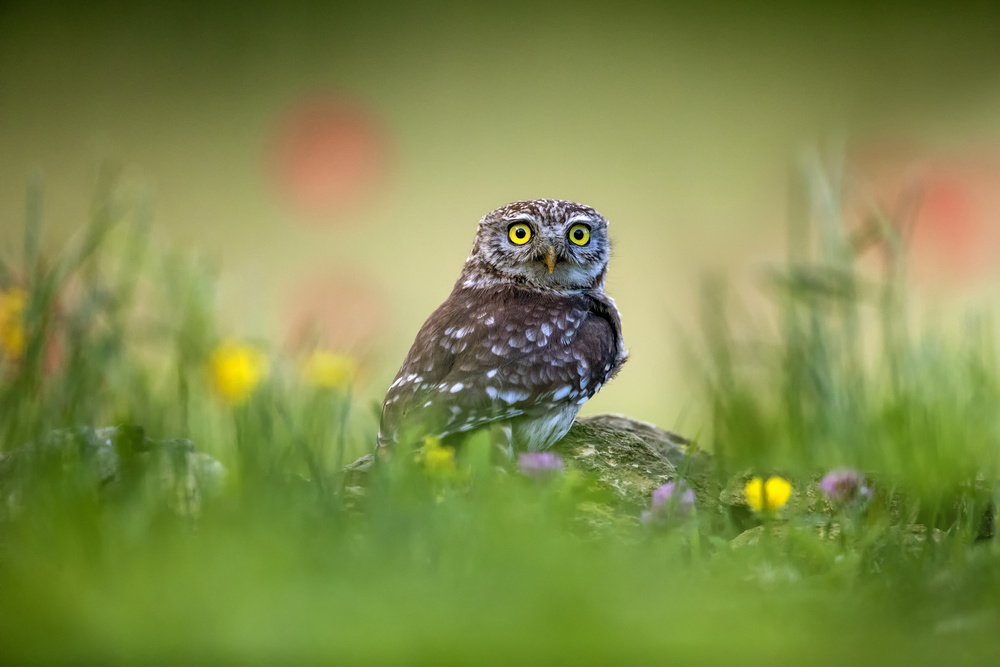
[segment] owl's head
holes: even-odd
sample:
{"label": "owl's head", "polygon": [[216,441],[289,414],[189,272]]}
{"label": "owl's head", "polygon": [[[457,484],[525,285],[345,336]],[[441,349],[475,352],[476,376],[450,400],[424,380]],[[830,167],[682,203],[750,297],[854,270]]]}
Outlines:
{"label": "owl's head", "polygon": [[482,286],[498,278],[505,278],[539,288],[572,290],[600,288],[603,284],[610,255],[610,244],[607,233],[608,221],[591,207],[569,201],[552,199],[536,199],[516,202],[500,207],[483,217],[479,225],[472,252],[467,261],[460,283],[468,287]]}

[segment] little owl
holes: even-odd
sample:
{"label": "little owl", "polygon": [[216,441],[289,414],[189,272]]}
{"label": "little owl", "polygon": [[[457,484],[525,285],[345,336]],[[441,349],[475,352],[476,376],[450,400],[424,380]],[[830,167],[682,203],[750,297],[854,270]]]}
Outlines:
{"label": "little owl", "polygon": [[515,202],[498,208],[481,219],[471,252],[449,297],[424,323],[385,397],[378,437],[379,445],[414,444],[427,435],[450,439],[482,427],[490,427],[503,449],[544,450],[565,436],[582,405],[619,371],[626,358],[619,315],[613,300],[603,292],[610,251],[606,219],[589,206],[563,200],[540,199]]}

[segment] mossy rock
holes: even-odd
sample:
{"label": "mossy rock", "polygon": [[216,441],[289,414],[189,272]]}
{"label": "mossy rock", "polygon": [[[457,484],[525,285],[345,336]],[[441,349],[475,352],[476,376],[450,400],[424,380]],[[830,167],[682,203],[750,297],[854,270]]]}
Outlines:
{"label": "mossy rock", "polygon": [[693,446],[689,440],[650,424],[614,414],[589,416],[577,420],[566,436],[552,447],[552,451],[562,456],[571,466],[592,477],[599,488],[608,491],[619,508],[632,510],[648,506],[654,490],[665,483],[683,478],[694,491],[699,506],[714,505],[711,475],[711,457]]}
{"label": "mossy rock", "polygon": [[188,439],[156,440],[148,437],[140,426],[125,425],[115,427],[95,428],[83,426],[52,431],[37,441],[0,455],[0,518],[15,516],[23,510],[23,504],[37,493],[55,489],[62,494],[77,493],[87,496],[94,494],[104,501],[126,496],[134,498],[139,494],[151,507],[162,506],[182,516],[198,516],[204,496],[218,495],[225,481],[226,470],[219,462],[207,454],[196,451]]}
{"label": "mossy rock", "polygon": [[[564,438],[552,447],[551,451],[560,455],[569,467],[578,471],[594,485],[598,497],[611,499],[597,504],[590,501],[580,508],[582,514],[614,522],[618,517],[637,521],[640,508],[648,508],[654,490],[665,483],[683,478],[688,486],[694,490],[699,508],[715,510],[718,504],[719,490],[714,478],[714,469],[711,456],[699,450],[687,439],[648,423],[615,414],[603,414],[578,419]],[[358,459],[343,469],[343,485],[357,494],[361,494],[371,467],[377,463],[371,454]]]}

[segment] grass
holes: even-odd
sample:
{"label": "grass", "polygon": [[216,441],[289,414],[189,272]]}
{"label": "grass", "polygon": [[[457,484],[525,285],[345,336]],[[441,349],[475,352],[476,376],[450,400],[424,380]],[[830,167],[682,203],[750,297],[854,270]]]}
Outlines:
{"label": "grass", "polygon": [[[541,482],[493,467],[475,442],[459,454],[455,469],[416,465],[404,456],[376,468],[363,494],[346,484],[341,465],[370,450],[376,417],[341,381],[322,387],[303,379],[300,360],[269,351],[264,341],[241,343],[265,358],[228,367],[248,391],[227,394],[212,356],[225,339],[213,315],[210,277],[192,259],[151,249],[142,208],[117,191],[113,176],[102,180],[89,226],[52,259],[42,256],[40,193],[31,193],[24,252],[4,260],[0,282],[6,296],[23,289],[28,299],[13,322],[23,324],[24,345],[0,358],[0,446],[8,457],[0,465],[0,658],[5,662],[80,662],[597,663],[990,664],[1000,657],[1000,548],[990,534],[996,491],[1000,389],[993,332],[984,318],[957,336],[914,325],[905,311],[904,243],[876,211],[868,237],[889,256],[882,274],[860,270],[860,255],[836,205],[844,189],[814,169],[806,173],[813,208],[793,215],[797,229],[821,230],[818,240],[805,239],[770,282],[772,326],[733,324],[722,286],[706,292],[702,351],[697,357],[708,417],[699,444],[714,452],[720,485],[736,490],[748,474],[780,474],[793,482],[793,499],[774,515],[750,517],[756,539],[735,539],[742,526],[724,511],[713,515],[703,503],[694,518],[650,526],[629,515],[605,530],[581,523],[580,505],[594,499],[589,479],[576,471]],[[43,443],[59,428],[136,424],[152,439],[185,438],[223,463],[228,473],[193,506],[177,505],[178,486],[146,454],[119,443],[120,470],[116,478],[99,480],[83,444],[7,466],[27,443]],[[872,500],[838,509],[820,499],[814,481],[834,465],[862,469],[875,490]]]}

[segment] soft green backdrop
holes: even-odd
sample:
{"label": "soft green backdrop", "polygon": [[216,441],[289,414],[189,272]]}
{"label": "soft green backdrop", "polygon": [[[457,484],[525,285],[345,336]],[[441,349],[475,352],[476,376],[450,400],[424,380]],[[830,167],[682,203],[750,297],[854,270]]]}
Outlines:
{"label": "soft green backdrop", "polygon": [[[374,315],[379,334],[367,338],[365,394],[381,395],[424,317],[446,296],[467,254],[479,216],[505,201],[542,196],[575,199],[595,206],[611,220],[615,251],[608,285],[622,312],[633,361],[586,409],[623,412],[667,426],[676,425],[693,399],[676,343],[677,333],[690,331],[699,282],[708,271],[723,270],[748,278],[756,261],[782,253],[789,169],[803,148],[827,142],[852,146],[889,139],[932,145],[986,145],[1000,141],[1000,19],[994,8],[900,3],[897,7],[769,5],[767,10],[738,3],[357,3],[350,7],[329,3],[50,3],[0,2],[0,244],[17,244],[24,213],[24,185],[39,174],[47,187],[46,222],[53,242],[81,227],[99,163],[109,158],[125,165],[127,183],[151,193],[157,242],[196,248],[220,265],[221,305],[234,333],[284,339],[289,305],[317,275],[351,275],[378,304],[351,317]],[[317,224],[303,219],[280,196],[267,165],[267,147],[282,113],[304,98],[321,94],[356,101],[380,123],[388,149],[377,188],[353,210]]]}

